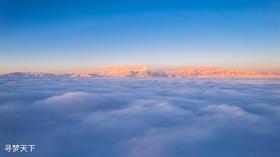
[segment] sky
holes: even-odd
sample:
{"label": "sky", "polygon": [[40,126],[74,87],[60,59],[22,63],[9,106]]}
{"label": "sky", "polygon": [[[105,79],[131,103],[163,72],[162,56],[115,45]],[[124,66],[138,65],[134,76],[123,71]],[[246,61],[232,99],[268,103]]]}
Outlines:
{"label": "sky", "polygon": [[90,68],[103,65],[143,65],[158,66],[173,65],[216,66],[234,69],[239,69],[265,71],[280,71],[280,0],[157,0],[23,0],[0,0],[0,73],[19,71],[66,72]]}

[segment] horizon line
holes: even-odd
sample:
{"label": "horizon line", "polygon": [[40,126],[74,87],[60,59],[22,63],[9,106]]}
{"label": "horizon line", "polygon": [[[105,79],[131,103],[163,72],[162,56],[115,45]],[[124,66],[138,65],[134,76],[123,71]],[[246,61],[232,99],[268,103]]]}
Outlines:
{"label": "horizon line", "polygon": [[141,64],[129,65],[123,64],[125,65],[101,65],[84,68],[71,67],[66,69],[67,68],[56,68],[54,71],[54,68],[41,68],[41,70],[34,70],[34,68],[29,68],[25,67],[20,70],[4,70],[4,68],[0,69],[0,74],[5,74],[18,72],[29,73],[27,72],[34,73],[49,73],[56,74],[77,73],[90,73],[94,71],[95,70],[104,68],[119,69],[125,68],[126,69],[142,68],[157,69],[161,69],[165,68],[166,69],[187,68],[209,68],[223,70],[231,71],[248,72],[269,73],[280,73],[280,67],[279,69],[275,67],[273,69],[259,68],[234,68],[219,66],[199,65],[149,65]]}
{"label": "horizon line", "polygon": [[270,72],[272,71],[261,72],[250,70],[241,70],[229,69],[216,66],[146,66],[142,65],[126,66],[112,66],[105,65],[93,67],[88,70],[77,70],[69,72],[65,72],[55,73],[50,72],[26,71],[28,72],[21,71],[17,71],[5,73],[0,74],[3,76],[25,76],[25,74],[29,76],[49,76],[49,74],[54,75],[65,75],[73,77],[86,77],[101,76],[124,77],[207,77],[205,78],[212,77],[237,77],[245,78],[243,77],[258,78],[280,78],[280,72]]}

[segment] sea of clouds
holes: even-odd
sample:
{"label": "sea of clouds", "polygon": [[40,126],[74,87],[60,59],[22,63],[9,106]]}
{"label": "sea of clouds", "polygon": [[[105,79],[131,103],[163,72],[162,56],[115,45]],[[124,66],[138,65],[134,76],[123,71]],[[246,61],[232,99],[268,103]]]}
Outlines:
{"label": "sea of clouds", "polygon": [[[39,78],[1,77],[0,82],[0,156],[57,157],[276,157],[280,156],[280,80],[266,79],[218,79],[164,78],[160,79],[118,78],[85,78],[51,77]],[[31,153],[9,153],[4,150],[5,144],[36,144],[36,150]]]}

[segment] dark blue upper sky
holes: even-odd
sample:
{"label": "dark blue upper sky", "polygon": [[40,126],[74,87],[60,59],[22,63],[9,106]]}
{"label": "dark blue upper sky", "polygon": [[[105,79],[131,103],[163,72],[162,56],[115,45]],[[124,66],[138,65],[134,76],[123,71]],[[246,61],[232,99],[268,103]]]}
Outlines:
{"label": "dark blue upper sky", "polygon": [[168,0],[0,0],[0,61],[1,71],[16,71],[32,70],[41,71],[64,70],[74,68],[86,68],[98,65],[133,64],[164,65],[206,65],[265,70],[263,69],[279,70],[279,42],[280,4],[279,0]]}

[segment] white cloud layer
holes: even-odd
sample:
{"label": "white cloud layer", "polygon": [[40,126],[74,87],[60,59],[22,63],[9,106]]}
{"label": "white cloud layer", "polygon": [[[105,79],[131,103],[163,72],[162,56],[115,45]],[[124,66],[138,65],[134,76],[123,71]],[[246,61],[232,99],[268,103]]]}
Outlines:
{"label": "white cloud layer", "polygon": [[15,153],[11,154],[0,151],[0,156],[59,157],[65,156],[70,157],[184,157],[273,157],[280,156],[280,120],[280,103],[279,99],[280,87],[280,81],[271,79],[264,80],[258,79],[171,79],[104,78],[49,78],[0,78],[0,143],[3,148],[5,144],[37,144],[37,150],[30,154]]}

